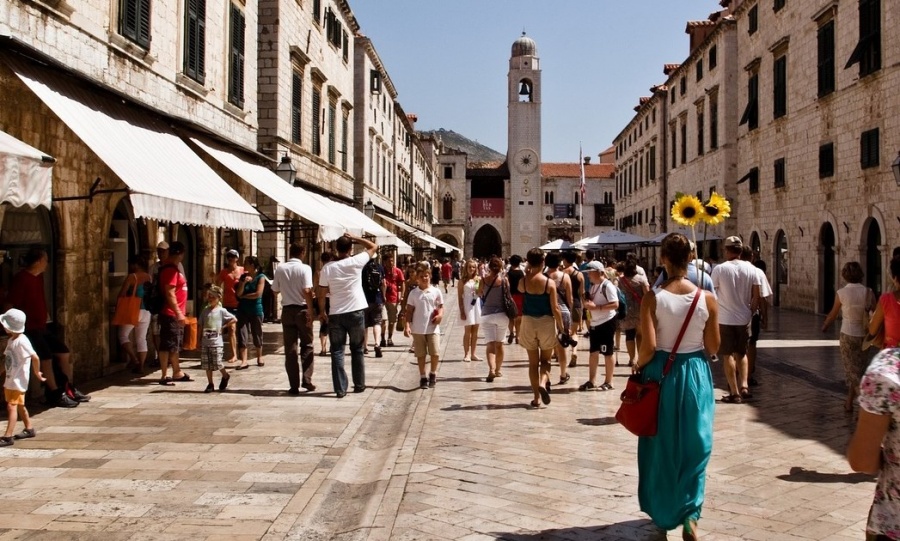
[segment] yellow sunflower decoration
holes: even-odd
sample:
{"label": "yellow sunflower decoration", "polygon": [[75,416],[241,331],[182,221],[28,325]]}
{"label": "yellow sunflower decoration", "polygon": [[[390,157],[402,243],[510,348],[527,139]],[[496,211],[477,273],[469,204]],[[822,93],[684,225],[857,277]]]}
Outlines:
{"label": "yellow sunflower decoration", "polygon": [[714,191],[707,202],[703,204],[703,214],[701,218],[706,224],[714,226],[721,223],[730,216],[731,206],[728,200]]}
{"label": "yellow sunflower decoration", "polygon": [[696,196],[687,194],[678,194],[671,210],[671,215],[674,221],[679,224],[685,226],[692,227],[700,221],[705,213],[704,206]]}

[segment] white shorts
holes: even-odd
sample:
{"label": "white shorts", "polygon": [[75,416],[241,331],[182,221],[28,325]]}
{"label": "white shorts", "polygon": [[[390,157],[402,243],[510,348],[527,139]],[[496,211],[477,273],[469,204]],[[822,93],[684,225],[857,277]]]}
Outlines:
{"label": "white shorts", "polygon": [[509,323],[509,320],[505,313],[496,313],[481,316],[481,330],[483,331],[486,343],[497,342],[503,342],[505,338]]}

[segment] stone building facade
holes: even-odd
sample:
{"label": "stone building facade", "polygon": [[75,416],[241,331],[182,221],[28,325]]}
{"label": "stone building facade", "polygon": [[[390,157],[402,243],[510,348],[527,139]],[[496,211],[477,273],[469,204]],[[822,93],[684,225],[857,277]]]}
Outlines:
{"label": "stone building facade", "polygon": [[[632,162],[640,160],[631,135],[651,103],[667,100],[666,129],[657,134],[666,150],[666,187],[656,188],[666,215],[676,192],[707,194],[712,187],[731,198],[734,212],[717,235],[738,234],[767,262],[776,305],[818,313],[829,311],[840,284],[840,268],[848,261],[859,261],[865,270],[867,286],[882,292],[890,282],[886,269],[892,248],[890,239],[900,233],[896,211],[900,195],[890,167],[897,155],[890,142],[896,139],[898,99],[891,90],[898,80],[898,38],[882,31],[900,16],[899,4],[872,0],[846,2],[722,0],[723,10],[710,16],[710,22],[688,23],[692,52],[683,64],[667,66],[669,79],[638,110],[638,114],[616,139],[618,172],[617,219],[622,226],[633,212],[640,212],[641,196],[627,189]],[[710,115],[713,97],[717,97],[718,149],[711,149]],[[709,70],[711,48],[717,48],[717,68]],[[697,82],[699,62],[704,62],[704,78]]]}

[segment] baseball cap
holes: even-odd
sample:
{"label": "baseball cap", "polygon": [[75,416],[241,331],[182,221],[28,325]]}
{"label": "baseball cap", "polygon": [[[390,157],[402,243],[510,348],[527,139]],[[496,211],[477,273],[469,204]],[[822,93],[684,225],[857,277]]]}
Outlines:
{"label": "baseball cap", "polygon": [[158,243],[157,248],[158,249],[167,250],[171,247],[169,245],[166,241],[162,241]]}
{"label": "baseball cap", "polygon": [[598,271],[602,272],[604,268],[601,262],[595,260],[587,263],[585,267],[582,271],[583,272]]}
{"label": "baseball cap", "polygon": [[11,309],[0,316],[0,323],[6,331],[14,333],[23,333],[25,329],[26,316],[25,313],[17,309]]}
{"label": "baseball cap", "polygon": [[239,258],[239,254],[237,250],[233,249],[229,249],[226,253],[226,257],[232,257]]}
{"label": "baseball cap", "polygon": [[738,236],[730,236],[725,239],[724,246],[727,247],[742,247],[743,245],[741,238]]}

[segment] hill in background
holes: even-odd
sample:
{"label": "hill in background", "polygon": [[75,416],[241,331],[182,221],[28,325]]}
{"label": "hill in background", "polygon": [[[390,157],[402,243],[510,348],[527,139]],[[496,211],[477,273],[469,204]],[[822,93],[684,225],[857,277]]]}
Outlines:
{"label": "hill in background", "polygon": [[468,162],[480,162],[501,161],[506,159],[506,155],[479,143],[451,130],[442,129],[435,130],[421,131],[419,133],[424,137],[431,137],[441,140],[445,148],[456,150],[468,154]]}

